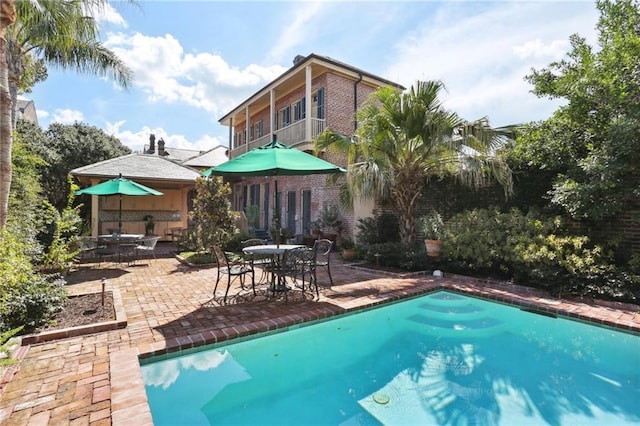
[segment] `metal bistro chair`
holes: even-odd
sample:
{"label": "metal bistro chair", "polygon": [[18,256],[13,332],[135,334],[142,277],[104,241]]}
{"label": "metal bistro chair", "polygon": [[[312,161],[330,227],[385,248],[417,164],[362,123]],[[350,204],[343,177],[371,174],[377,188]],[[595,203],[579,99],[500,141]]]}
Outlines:
{"label": "metal bistro chair", "polygon": [[139,241],[140,244],[135,245],[133,248],[133,260],[134,264],[138,257],[142,257],[146,254],[152,254],[154,261],[156,258],[155,249],[160,236],[155,236],[153,237],[146,237]]}
{"label": "metal bistro chair", "polygon": [[329,277],[330,282],[330,286],[333,286],[333,282],[331,274],[330,265],[330,258],[333,245],[333,241],[326,239],[319,239],[314,242],[313,250],[314,252],[313,277],[317,286],[317,279],[316,272],[317,268],[325,268]]}
{"label": "metal bistro chair", "polygon": [[315,259],[315,254],[313,249],[306,247],[300,247],[286,251],[285,256],[286,257],[285,264],[287,269],[287,273],[291,275],[295,282],[300,274],[302,279],[302,284],[301,288],[303,293],[305,292],[305,277],[309,275],[309,290],[315,285],[316,295],[319,299],[319,293],[315,271],[316,264]]}
{"label": "metal bistro chair", "polygon": [[96,252],[98,248],[97,239],[89,236],[80,236],[78,240],[79,244],[79,249],[80,251],[77,259],[80,263],[97,257]]}
{"label": "metal bistro chair", "polygon": [[217,276],[213,294],[214,300],[218,285],[221,280],[223,275],[227,275],[227,286],[223,300],[226,304],[226,300],[232,281],[232,277],[240,279],[241,287],[244,288],[244,281],[247,274],[251,275],[252,288],[254,296],[256,295],[255,286],[254,271],[252,267],[243,261],[239,262],[231,262],[225,252],[218,246],[215,245],[212,248],[212,253],[217,266]]}
{"label": "metal bistro chair", "polygon": [[[266,281],[270,273],[272,267],[273,261],[272,256],[268,255],[260,255],[249,253],[244,253],[244,259],[250,266],[253,270],[257,266],[261,268],[262,272],[261,276],[258,282]],[[243,248],[252,246],[263,245],[267,245],[267,239],[252,238],[241,242]]]}

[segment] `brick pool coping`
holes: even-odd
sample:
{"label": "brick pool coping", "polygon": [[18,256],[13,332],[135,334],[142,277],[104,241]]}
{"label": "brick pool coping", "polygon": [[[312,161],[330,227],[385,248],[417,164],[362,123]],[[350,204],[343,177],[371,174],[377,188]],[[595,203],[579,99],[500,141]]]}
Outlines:
{"label": "brick pool coping", "polygon": [[[195,350],[209,344],[221,344],[263,332],[286,330],[290,327],[388,303],[442,289],[450,290],[635,333],[640,334],[640,306],[590,300],[553,299],[544,291],[501,282],[485,281],[447,274],[442,279],[422,274],[396,278],[355,269],[338,262],[332,268],[334,283],[333,288],[322,288],[320,300],[312,302],[268,302],[205,306],[214,282],[215,268],[185,269],[174,259],[159,259],[144,267],[128,267],[121,270],[98,268],[79,271],[71,286],[75,294],[98,287],[101,276],[108,276],[110,290],[119,290],[123,313],[127,318],[128,327],[21,347],[26,354],[21,367],[0,396],[0,423],[15,425],[58,423],[107,424],[153,424],[145,393],[140,364],[155,356],[169,356],[183,350]],[[319,282],[327,282],[326,278],[320,277]]]}
{"label": "brick pool coping", "polygon": [[[245,324],[241,324],[169,340],[137,355],[141,360],[218,343],[227,343],[231,340],[239,339],[266,332],[283,331],[291,327],[307,323],[325,320],[341,315],[354,313],[361,310],[368,309],[441,290],[453,291],[539,312],[616,329],[621,331],[640,335],[640,312],[626,313],[617,310],[634,306],[612,302],[607,305],[602,305],[606,302],[592,300],[587,304],[588,308],[582,308],[574,305],[575,301],[554,299],[544,293],[530,288],[488,280],[482,280],[455,275],[454,282],[446,281],[412,291],[404,291],[376,301],[346,309],[335,309],[322,308]],[[612,306],[618,305],[618,309]]]}

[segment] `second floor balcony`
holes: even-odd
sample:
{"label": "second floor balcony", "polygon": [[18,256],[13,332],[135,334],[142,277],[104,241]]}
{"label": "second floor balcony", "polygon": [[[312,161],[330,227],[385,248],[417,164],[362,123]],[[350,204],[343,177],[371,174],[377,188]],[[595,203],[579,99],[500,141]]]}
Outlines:
{"label": "second floor balcony", "polygon": [[[230,159],[271,142],[275,133],[278,141],[288,146],[295,147],[308,144],[312,144],[314,139],[325,130],[325,119],[307,118],[297,121],[290,125],[272,132],[259,138],[249,141],[248,144],[243,144],[230,150],[229,157]],[[307,135],[306,126],[307,120],[311,120],[311,134]]]}

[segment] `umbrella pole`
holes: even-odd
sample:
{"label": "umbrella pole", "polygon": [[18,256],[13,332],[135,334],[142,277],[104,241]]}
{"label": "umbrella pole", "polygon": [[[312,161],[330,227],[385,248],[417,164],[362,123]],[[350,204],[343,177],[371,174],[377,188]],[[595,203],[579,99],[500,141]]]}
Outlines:
{"label": "umbrella pole", "polygon": [[119,218],[118,229],[120,236],[122,233],[122,196],[120,193],[119,198]]}
{"label": "umbrella pole", "polygon": [[280,214],[280,210],[278,200],[279,199],[278,194],[278,185],[277,178],[274,179],[275,183],[275,193],[276,223],[276,244],[279,249],[279,245],[280,239],[282,235],[281,231]]}

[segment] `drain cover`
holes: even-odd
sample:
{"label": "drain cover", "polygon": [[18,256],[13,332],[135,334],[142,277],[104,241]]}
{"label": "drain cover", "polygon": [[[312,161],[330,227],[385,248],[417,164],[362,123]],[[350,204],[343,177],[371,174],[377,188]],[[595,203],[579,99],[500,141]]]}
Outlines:
{"label": "drain cover", "polygon": [[373,400],[377,403],[383,405],[388,403],[390,399],[388,395],[383,393],[376,393],[374,394],[373,395]]}

